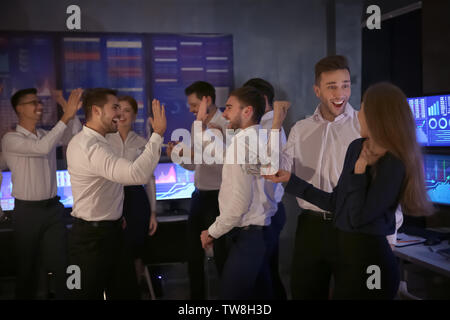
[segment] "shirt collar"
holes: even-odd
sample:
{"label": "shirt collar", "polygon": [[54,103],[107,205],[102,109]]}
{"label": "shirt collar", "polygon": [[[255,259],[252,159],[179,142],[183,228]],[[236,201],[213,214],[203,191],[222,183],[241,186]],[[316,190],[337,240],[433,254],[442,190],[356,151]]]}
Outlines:
{"label": "shirt collar", "polygon": [[92,136],[103,142],[108,143],[108,140],[107,142],[106,138],[96,131],[84,125],[83,127],[83,131],[86,135],[91,136]]}
{"label": "shirt collar", "polygon": [[258,131],[259,127],[260,129],[260,124],[257,124],[250,126],[244,129],[239,129],[235,135],[235,137],[238,137],[245,134],[245,132],[252,130]]}
{"label": "shirt collar", "polygon": [[273,120],[274,114],[273,110],[272,110],[268,112],[263,115],[261,119],[261,122],[271,120]]}
{"label": "shirt collar", "polygon": [[[349,117],[353,118],[356,112],[349,102],[347,102],[343,113],[337,117],[335,118],[334,122],[340,121],[342,119]],[[323,118],[321,113],[320,110],[320,102],[317,106],[313,115],[313,119],[316,121],[321,121],[323,122],[328,121]]]}
{"label": "shirt collar", "polygon": [[17,123],[16,130],[16,131],[23,134],[27,136],[40,137],[39,130],[36,129],[36,135],[18,124]]}

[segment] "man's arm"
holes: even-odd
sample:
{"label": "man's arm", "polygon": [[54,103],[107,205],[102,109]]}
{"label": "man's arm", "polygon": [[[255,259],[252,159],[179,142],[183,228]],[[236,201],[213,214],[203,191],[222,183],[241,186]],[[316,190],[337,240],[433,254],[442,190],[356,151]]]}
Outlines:
{"label": "man's arm", "polygon": [[82,89],[77,89],[72,91],[64,113],[60,121],[43,137],[37,140],[27,138],[22,135],[15,132],[7,133],[2,140],[2,152],[14,155],[24,155],[30,157],[41,157],[50,153],[56,146],[59,142],[67,127],[67,123],[75,116],[76,112],[81,105],[81,100]]}
{"label": "man's arm", "polygon": [[145,148],[141,155],[133,162],[123,158],[117,157],[109,146],[96,143],[88,147],[87,154],[89,160],[96,173],[111,181],[126,185],[133,185],[144,184],[148,182],[159,160],[161,152],[161,145],[163,141],[163,136],[167,125],[164,106],[161,107],[159,101],[154,99],[152,103],[153,114],[154,118],[149,117],[154,132],[145,146]]}
{"label": "man's arm", "polygon": [[244,173],[239,165],[231,165],[231,172],[227,172],[232,176],[232,185],[229,189],[231,194],[227,194],[227,201],[220,203],[220,214],[216,219],[216,220],[208,229],[208,234],[214,238],[218,238],[225,234],[238,225],[242,217],[242,215],[248,212],[251,203],[253,191],[252,184],[254,177]]}

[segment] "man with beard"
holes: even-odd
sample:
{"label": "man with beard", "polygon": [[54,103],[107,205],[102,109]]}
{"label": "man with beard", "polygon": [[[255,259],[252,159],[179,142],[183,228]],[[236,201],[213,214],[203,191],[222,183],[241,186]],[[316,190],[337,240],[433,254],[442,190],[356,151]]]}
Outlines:
{"label": "man with beard", "polygon": [[[213,244],[213,240],[225,236],[227,244],[227,257],[221,278],[220,299],[273,299],[273,293],[269,262],[273,249],[273,238],[272,231],[269,227],[273,216],[279,207],[275,194],[276,184],[266,181],[260,176],[247,174],[243,166],[235,158],[240,148],[236,146],[245,142],[245,149],[257,149],[257,145],[251,145],[245,141],[247,136],[259,136],[260,122],[266,106],[264,98],[260,91],[252,87],[248,86],[233,91],[229,96],[223,116],[229,121],[228,129],[241,129],[233,138],[226,151],[226,160],[222,172],[222,181],[219,194],[219,202],[220,214],[209,228],[201,233],[202,246],[206,249]],[[280,129],[283,118],[278,120],[278,112],[273,121],[273,128]]]}
{"label": "man with beard", "polygon": [[86,123],[81,132],[72,139],[67,149],[68,169],[70,174],[74,201],[72,214],[74,221],[69,238],[69,255],[70,263],[80,268],[81,288],[76,286],[72,289],[74,299],[103,299],[103,293],[109,299],[138,299],[137,283],[132,258],[123,250],[122,235],[123,185],[139,185],[148,182],[159,160],[163,135],[166,129],[166,120],[164,108],[156,99],[152,101],[153,118],[149,118],[153,128],[153,133],[140,156],[133,162],[123,158],[117,157],[105,137],[106,134],[116,132],[121,113],[120,106],[114,90],[98,88],[87,91],[83,101]]}

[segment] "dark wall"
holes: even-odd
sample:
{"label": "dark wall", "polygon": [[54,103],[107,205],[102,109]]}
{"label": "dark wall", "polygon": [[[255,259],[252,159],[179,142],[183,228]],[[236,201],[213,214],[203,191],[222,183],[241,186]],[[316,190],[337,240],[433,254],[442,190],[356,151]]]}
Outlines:
{"label": "dark wall", "polygon": [[425,94],[450,92],[450,5],[450,1],[432,0],[425,0],[423,3],[423,24],[422,28],[423,32],[423,90]]}

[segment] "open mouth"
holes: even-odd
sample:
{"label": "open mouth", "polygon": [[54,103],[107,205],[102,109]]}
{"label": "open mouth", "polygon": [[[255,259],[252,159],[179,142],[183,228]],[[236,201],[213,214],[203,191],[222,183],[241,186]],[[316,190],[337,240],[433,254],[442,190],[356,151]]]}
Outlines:
{"label": "open mouth", "polygon": [[338,109],[342,108],[345,102],[345,100],[339,100],[341,101],[336,101],[332,102],[333,106]]}
{"label": "open mouth", "polygon": [[114,118],[113,120],[112,118],[112,123],[116,125],[119,123],[119,119],[118,118]]}

